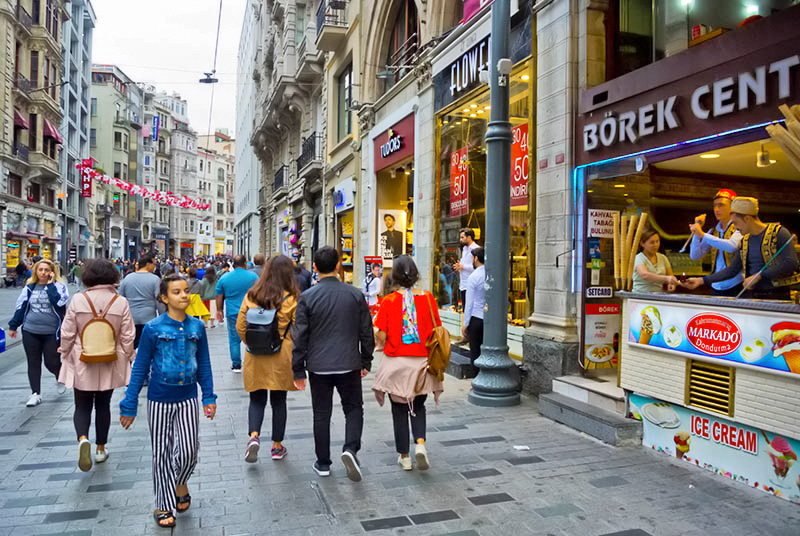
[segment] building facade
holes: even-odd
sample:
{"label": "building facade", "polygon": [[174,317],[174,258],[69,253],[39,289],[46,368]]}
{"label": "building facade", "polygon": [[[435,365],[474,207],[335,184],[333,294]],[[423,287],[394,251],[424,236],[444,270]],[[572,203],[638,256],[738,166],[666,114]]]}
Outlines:
{"label": "building facade", "polygon": [[261,19],[263,15],[263,2],[250,2],[245,12],[239,44],[237,71],[236,127],[235,138],[240,141],[236,148],[235,201],[235,252],[250,257],[256,253],[264,251],[264,235],[259,214],[259,197],[262,184],[261,165],[250,142],[255,128],[255,119],[259,93],[257,89],[259,84],[261,71],[258,66],[264,59]]}
{"label": "building facade", "polygon": [[62,89],[61,97],[62,113],[61,134],[64,141],[60,162],[62,173],[61,198],[65,227],[61,237],[62,251],[68,251],[67,260],[83,259],[90,256],[89,239],[90,235],[89,218],[89,198],[81,196],[80,172],[76,167],[81,161],[90,157],[91,87],[91,68],[92,35],[96,24],[96,16],[90,0],[75,0],[70,3],[70,18],[63,23],[62,40],[64,56],[62,79],[65,84]]}
{"label": "building facade", "polygon": [[235,209],[234,194],[237,174],[236,157],[237,151],[236,142],[230,137],[225,129],[217,129],[213,135],[203,135],[198,137],[198,150],[199,164],[198,179],[199,193],[212,207],[208,213],[202,213],[199,219],[204,223],[202,229],[198,229],[198,251],[204,255],[232,255],[236,250],[234,217]]}
{"label": "building facade", "polygon": [[0,113],[3,119],[0,134],[0,177],[2,189],[0,195],[0,226],[4,240],[0,260],[7,274],[22,260],[38,256],[56,259],[60,246],[62,219],[57,199],[61,186],[60,152],[63,140],[60,130],[63,117],[61,103],[63,63],[61,25],[69,16],[68,3],[60,0],[30,1],[0,3],[0,32],[6,52],[0,60],[3,81],[0,93]]}

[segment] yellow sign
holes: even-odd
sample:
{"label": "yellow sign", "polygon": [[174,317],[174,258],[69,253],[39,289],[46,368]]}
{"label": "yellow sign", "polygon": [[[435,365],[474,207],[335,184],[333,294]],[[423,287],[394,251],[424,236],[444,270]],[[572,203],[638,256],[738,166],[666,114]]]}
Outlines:
{"label": "yellow sign", "polygon": [[7,242],[7,249],[6,253],[7,265],[6,263],[7,268],[14,268],[18,265],[20,256],[20,242],[18,241],[12,240]]}

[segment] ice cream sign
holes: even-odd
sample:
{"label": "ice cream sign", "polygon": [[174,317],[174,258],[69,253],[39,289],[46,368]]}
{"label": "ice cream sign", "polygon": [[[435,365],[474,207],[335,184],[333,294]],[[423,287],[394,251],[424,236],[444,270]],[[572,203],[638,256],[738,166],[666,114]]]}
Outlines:
{"label": "ice cream sign", "polygon": [[705,357],[723,361],[727,365],[757,367],[781,373],[800,374],[800,322],[788,321],[786,313],[765,311],[743,311],[733,308],[726,308],[720,312],[702,311],[698,305],[663,302],[648,302],[631,298],[628,311],[628,341],[660,351]]}
{"label": "ice cream sign", "polygon": [[690,424],[691,434],[706,439],[711,439],[716,442],[735,449],[739,449],[754,455],[758,453],[758,435],[752,430],[738,427],[731,423],[722,422],[703,416],[695,414],[690,414]]}

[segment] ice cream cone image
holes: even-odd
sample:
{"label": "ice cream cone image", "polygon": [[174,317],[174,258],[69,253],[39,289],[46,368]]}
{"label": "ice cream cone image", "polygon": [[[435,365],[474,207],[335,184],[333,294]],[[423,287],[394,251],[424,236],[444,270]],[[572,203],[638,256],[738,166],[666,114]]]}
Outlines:
{"label": "ice cream cone image", "polygon": [[797,374],[800,374],[800,350],[794,350],[783,353],[784,358],[790,371]]}
{"label": "ice cream cone image", "polygon": [[767,448],[767,452],[773,464],[773,468],[776,475],[780,478],[785,478],[791,467],[797,460],[797,455],[792,449],[788,441],[784,438],[779,436],[775,436],[770,443],[766,435],[763,431],[761,432],[768,444]]}
{"label": "ice cream cone image", "polygon": [[678,431],[674,436],[674,441],[676,446],[676,450],[675,452],[676,458],[681,459],[689,452],[690,448],[690,441],[691,441],[689,432],[685,431]]}
{"label": "ice cream cone image", "polygon": [[659,311],[654,307],[650,306],[645,308],[644,308],[641,314],[642,317],[641,328],[639,336],[638,343],[647,345],[654,334],[661,332],[662,325]]}

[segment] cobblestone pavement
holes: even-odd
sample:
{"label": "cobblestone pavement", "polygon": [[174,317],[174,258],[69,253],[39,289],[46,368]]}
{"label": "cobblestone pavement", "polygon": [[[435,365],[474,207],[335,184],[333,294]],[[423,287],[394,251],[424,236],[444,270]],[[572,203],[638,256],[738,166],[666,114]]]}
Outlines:
{"label": "cobblestone pavement", "polygon": [[[297,535],[405,534],[496,535],[710,535],[767,534],[774,536],[800,534],[800,507],[645,449],[609,447],[539,416],[534,399],[524,398],[520,407],[498,409],[474,407],[465,401],[470,382],[448,378],[440,408],[428,407],[430,471],[403,472],[396,464],[389,407],[379,408],[370,391],[372,375],[364,382],[366,422],[361,458],[365,480],[351,483],[336,458],[330,478],[318,478],[312,470],[313,453],[310,398],[307,392],[289,394],[288,457],[278,462],[267,457],[254,464],[243,463],[248,399],[241,386],[241,376],[230,373],[225,327],[209,330],[219,409],[214,422],[202,418],[200,464],[189,484],[194,499],[190,511],[180,516],[173,534],[210,535],[274,534]],[[109,461],[84,474],[78,469],[70,393],[58,397],[51,377],[43,381],[43,404],[33,409],[24,406],[28,391],[22,348],[18,345],[0,356],[0,535],[104,535],[169,534],[154,525],[149,439],[143,393],[139,418],[127,433],[117,424],[120,389],[114,397]],[[334,414],[332,450],[338,453],[343,439],[343,417],[338,409]],[[529,451],[515,450],[513,446],[529,446]]]}

